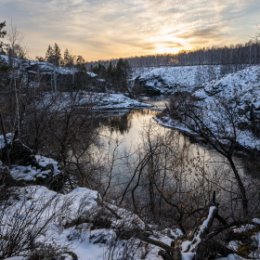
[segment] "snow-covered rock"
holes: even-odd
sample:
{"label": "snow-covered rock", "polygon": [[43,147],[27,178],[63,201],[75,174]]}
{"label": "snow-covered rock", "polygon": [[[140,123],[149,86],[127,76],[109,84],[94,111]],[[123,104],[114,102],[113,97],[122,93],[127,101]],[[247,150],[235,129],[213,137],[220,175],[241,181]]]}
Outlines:
{"label": "snow-covered rock", "polygon": [[[227,142],[228,138],[233,139],[233,125],[231,121],[231,114],[233,115],[234,123],[236,127],[236,142],[243,147],[247,148],[260,150],[260,140],[259,136],[260,130],[260,65],[245,67],[244,69],[227,75],[219,79],[205,82],[203,87],[195,89],[191,88],[185,90],[181,90],[182,93],[186,92],[192,94],[194,98],[194,107],[205,125],[213,132],[218,135],[220,134],[224,134],[223,142]],[[181,122],[176,119],[171,119],[165,115],[157,118],[157,122],[165,126],[175,128],[187,133],[192,134],[191,128],[193,130],[192,120],[188,121],[187,119]]]}
{"label": "snow-covered rock", "polygon": [[247,103],[249,102],[257,107],[260,107],[260,65],[255,66],[251,66],[237,72],[229,74],[225,76],[220,79],[209,82],[205,85],[205,87],[198,90],[195,93],[196,96],[202,99],[209,98],[216,95],[226,99],[229,99],[235,97],[239,97],[239,101],[242,103]]}
{"label": "snow-covered rock", "polygon": [[[43,74],[50,74],[55,73],[63,75],[70,74],[74,74],[77,70],[76,68],[62,67],[58,67],[50,63],[24,59],[14,58],[12,58],[13,64],[14,67],[21,70],[25,69],[29,71],[29,72],[33,72],[34,71],[38,73],[39,72]],[[9,63],[9,57],[6,55],[0,55],[0,60],[5,63]]]}
{"label": "snow-covered rock", "polygon": [[152,68],[134,69],[132,76],[132,80],[138,81],[140,85],[149,90],[159,94],[170,94],[179,91],[192,91],[196,87],[201,86],[212,80],[221,78],[221,66],[217,65],[212,65],[208,66],[202,65],[196,66],[182,66],[166,67]]}
{"label": "snow-covered rock", "polygon": [[[0,160],[1,158],[0,173],[1,175],[6,174],[15,181],[14,184],[20,181],[25,182],[36,182],[41,183],[50,181],[54,183],[54,180],[58,180],[62,172],[58,163],[56,160],[40,155],[35,155],[32,150],[17,139],[13,141],[13,134],[9,132],[6,136],[8,145],[6,146],[6,142],[4,136],[0,134],[0,149],[1,153]],[[0,176],[0,179],[2,179],[5,176]]]}
{"label": "snow-covered rock", "polygon": [[[201,100],[198,102],[199,106],[203,108],[204,119],[211,128],[217,132],[219,126],[227,124],[225,130],[231,133],[232,129],[227,113],[228,113],[227,108],[234,113],[237,131],[237,142],[242,146],[260,150],[260,138],[254,134],[254,133],[251,129],[253,128],[252,124],[256,124],[255,128],[259,127],[260,119],[259,115],[260,109],[260,65],[249,67],[235,73],[229,74],[218,80],[213,81],[205,85],[203,89],[198,90],[193,94]],[[244,128],[240,128],[239,125],[244,125]],[[252,117],[252,112],[254,115],[254,120]],[[228,108],[224,107],[228,105]]]}
{"label": "snow-covered rock", "polygon": [[48,167],[46,168],[52,167],[55,174],[55,175],[60,174],[61,170],[60,172],[60,167],[57,161],[51,158],[46,157],[41,155],[35,155],[36,162],[42,167],[44,168]]}
{"label": "snow-covered rock", "polygon": [[28,165],[30,166],[18,165],[11,165],[10,168],[10,173],[13,178],[14,179],[18,181],[28,181],[30,182],[40,180],[49,179],[61,174],[61,171],[58,162],[51,158],[48,158],[40,155],[36,155],[35,157],[37,164],[42,168],[37,168],[36,166]]}

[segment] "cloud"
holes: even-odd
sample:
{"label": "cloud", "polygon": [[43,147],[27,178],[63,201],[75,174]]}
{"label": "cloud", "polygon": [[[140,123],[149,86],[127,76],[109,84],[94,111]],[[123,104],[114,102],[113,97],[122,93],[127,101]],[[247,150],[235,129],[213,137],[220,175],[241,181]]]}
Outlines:
{"label": "cloud", "polygon": [[8,21],[12,18],[13,22],[22,32],[29,48],[31,56],[43,55],[49,43],[58,42],[63,48],[67,47],[77,54],[82,54],[88,59],[95,59],[148,54],[154,54],[159,47],[175,51],[179,49],[190,48],[207,45],[246,41],[250,34],[254,35],[254,26],[260,23],[259,17],[260,9],[259,0],[216,0],[210,2],[206,0],[44,0],[1,0],[0,17]]}
{"label": "cloud", "polygon": [[225,37],[225,27],[216,25],[214,25],[210,26],[192,29],[190,31],[179,34],[178,36],[183,39],[189,39],[193,38],[208,39],[208,38],[213,40],[216,39],[223,37]]}

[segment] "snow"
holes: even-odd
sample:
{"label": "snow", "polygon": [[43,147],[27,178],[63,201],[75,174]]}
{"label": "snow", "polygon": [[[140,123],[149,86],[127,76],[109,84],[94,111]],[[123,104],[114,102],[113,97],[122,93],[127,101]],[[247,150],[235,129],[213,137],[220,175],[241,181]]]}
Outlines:
{"label": "snow", "polygon": [[[73,251],[77,255],[79,260],[84,260],[88,259],[95,260],[105,259],[113,252],[113,259],[118,260],[126,258],[125,253],[134,259],[158,260],[162,258],[158,256],[159,247],[148,245],[133,237],[128,240],[119,239],[116,233],[122,227],[136,230],[144,228],[144,223],[135,214],[102,201],[98,192],[85,188],[77,188],[65,195],[52,191],[45,187],[41,186],[28,186],[26,187],[17,187],[16,191],[19,196],[19,200],[9,201],[13,203],[8,209],[5,220],[6,228],[12,225],[12,215],[22,219],[30,217],[27,210],[30,209],[30,215],[34,214],[46,204],[46,207],[40,219],[40,224],[44,224],[44,219],[49,219],[50,215],[53,217],[36,241],[47,244],[67,247],[69,251]],[[110,220],[112,224],[110,228],[97,227],[93,224],[98,215],[104,216]],[[156,232],[151,236],[169,244],[172,239],[159,232]],[[111,207],[121,217],[118,219],[112,214],[109,215],[104,205]],[[176,234],[180,234],[178,230],[172,232]],[[145,255],[144,259],[141,255]]]}
{"label": "snow", "polygon": [[[47,169],[40,169],[36,167],[31,165],[27,166],[21,165],[12,165],[8,167],[8,168],[13,179],[20,181],[35,181],[38,179],[44,179],[49,177],[53,177],[62,173],[61,172],[58,162],[51,158],[49,158],[39,155],[35,155],[36,162],[42,167]],[[12,137],[12,133],[7,136]],[[1,137],[0,135],[0,140],[1,140],[2,135]],[[0,147],[2,147],[0,142]]]}
{"label": "snow", "polygon": [[182,260],[193,260],[195,255],[194,253],[182,253]]}
{"label": "snow", "polygon": [[258,218],[254,218],[252,221],[253,223],[258,224],[260,225],[260,219]]}
{"label": "snow", "polygon": [[118,219],[117,219],[112,222],[112,226],[118,229],[119,228],[124,228],[124,230],[140,229],[141,230],[145,229],[145,224],[137,215],[130,212],[122,208],[119,208],[111,204],[108,204],[108,207],[112,209],[115,212],[122,218]]}
{"label": "snow", "polygon": [[[0,135],[0,149],[2,149],[6,146],[4,138],[4,135]],[[6,135],[7,143],[9,144],[11,143],[13,138],[13,134],[11,133],[7,133]]]}
{"label": "snow", "polygon": [[239,102],[244,103],[249,102],[253,104],[257,107],[260,103],[260,82],[259,84],[260,76],[260,65],[248,67],[243,70],[227,75],[218,80],[212,81],[206,84],[204,88],[199,90],[195,92],[195,95],[200,98],[209,98],[214,95],[214,94],[223,98],[238,97],[240,98]]}
{"label": "snow", "polygon": [[46,74],[55,73],[63,75],[75,74],[77,71],[77,69],[72,67],[73,68],[65,67],[58,67],[52,64],[47,62],[29,61],[27,62],[29,63],[25,65],[30,66],[37,65],[38,68],[42,74]]}
{"label": "snow", "polygon": [[112,94],[106,95],[101,94],[103,97],[97,105],[98,108],[103,109],[121,109],[137,107],[151,107],[151,105],[146,103],[140,102],[129,98],[122,94]]}
{"label": "snow", "polygon": [[[250,234],[250,229],[252,232],[252,233],[248,239],[250,239],[253,247],[255,246],[256,248],[254,251],[250,252],[249,257],[251,257],[253,259],[260,259],[260,232],[258,228],[257,230],[257,225],[259,225],[260,223],[260,219],[255,218],[252,220],[252,224],[249,224],[243,225],[233,229],[233,232],[238,233],[246,233]],[[228,247],[236,251],[240,246],[243,246],[244,242],[242,242],[238,240],[233,240],[235,241],[230,241]],[[234,258],[237,259],[241,259],[239,258]],[[225,259],[227,258],[222,258]]]}
{"label": "snow", "polygon": [[126,109],[139,107],[151,107],[152,105],[132,99],[122,94],[95,93],[83,91],[77,92],[46,92],[42,94],[41,100],[39,104],[39,108],[44,108],[49,107],[53,110],[57,111],[61,111],[66,109],[70,109],[72,107],[82,107],[87,106],[93,109]]}
{"label": "snow", "polygon": [[22,166],[18,165],[16,166],[14,165],[10,167],[10,172],[13,179],[20,181],[22,180],[27,181],[35,181],[39,178],[45,179],[46,178],[50,175],[51,172],[52,171],[48,170],[43,171],[32,166]]}
{"label": "snow", "polygon": [[36,155],[35,157],[40,166],[44,167],[51,166],[53,169],[50,168],[45,170],[39,169],[33,166],[29,165],[30,166],[15,165],[11,165],[10,168],[10,173],[12,177],[16,180],[21,181],[21,180],[26,181],[35,181],[38,179],[44,179],[49,177],[53,177],[57,175],[61,174],[61,172],[59,168],[58,162],[53,159],[45,157],[40,155]]}
{"label": "snow", "polygon": [[207,217],[203,222],[202,224],[196,232],[196,233],[192,241],[188,241],[182,242],[185,244],[182,244],[182,253],[187,253],[194,252],[197,247],[201,241],[201,237],[205,231],[208,227],[209,225],[209,221],[212,220],[213,214],[216,212],[217,208],[216,206],[212,206],[209,208],[209,212]]}
{"label": "snow", "polygon": [[[35,181],[40,178],[40,179],[44,179],[48,177],[53,177],[62,173],[61,172],[58,162],[51,158],[39,155],[35,155],[36,162],[42,167],[47,169],[40,169],[36,167],[31,165],[27,166],[21,165],[12,165],[8,167],[9,170],[11,175],[15,180],[22,181]],[[0,135],[0,149],[2,149],[5,147],[3,135]],[[13,136],[13,134],[9,133],[7,135],[8,143],[11,143]],[[3,167],[2,162],[1,163],[1,167]],[[7,167],[6,164],[5,167]]]}
{"label": "snow", "polygon": [[[226,137],[228,136],[232,139],[233,130],[227,110],[224,105],[225,103],[236,115],[236,142],[242,146],[247,148],[260,150],[260,138],[254,135],[250,129],[250,128],[239,129],[238,124],[249,124],[250,113],[249,109],[252,105],[256,112],[260,113],[260,65],[254,65],[233,73],[228,74],[215,80],[207,81],[207,76],[201,78],[204,83],[203,87],[195,88],[191,87],[194,82],[194,77],[191,77],[190,82],[186,82],[188,87],[180,89],[183,91],[188,91],[199,99],[196,104],[199,108],[201,119],[210,130],[221,138],[220,133],[224,131]],[[169,118],[168,116],[156,118],[157,122],[164,126],[180,130],[189,134],[193,134],[190,129],[194,127],[191,122],[187,122],[181,123]],[[153,71],[159,71],[164,78],[169,78],[173,79],[173,75],[169,75],[174,68],[161,68],[157,69],[152,69],[148,74],[142,74],[142,76],[150,77]],[[190,70],[189,73],[194,72],[196,66],[192,66],[195,68],[183,68],[184,73]],[[245,114],[241,115],[241,111],[246,111]],[[220,141],[225,143],[228,139]],[[174,69],[178,71],[179,67]],[[226,128],[221,130],[222,126]]]}
{"label": "snow", "polygon": [[190,130],[188,127],[181,123],[173,119],[168,116],[162,116],[160,117],[154,117],[153,119],[160,125],[167,128],[173,128],[180,131],[181,132],[188,134],[194,135],[198,135],[197,134]]}
{"label": "snow", "polygon": [[60,174],[61,173],[58,162],[55,160],[51,158],[46,157],[41,155],[35,155],[36,162],[41,166],[44,167],[50,166],[51,165],[52,166],[54,171],[54,175]]}
{"label": "snow", "polygon": [[[227,111],[221,106],[221,102],[225,101],[237,114],[247,106],[254,105],[256,109],[259,109],[260,99],[260,65],[249,67],[235,73],[229,74],[218,80],[213,81],[207,84],[204,89],[199,90],[195,92],[195,96],[203,100],[199,101],[199,106],[204,108],[204,119],[214,132],[217,132],[220,124],[226,125],[225,132],[232,134],[232,128],[229,128],[230,123],[228,120]],[[253,135],[252,131],[246,130],[241,130],[237,129],[237,142],[245,147],[256,149],[260,149],[260,139]],[[247,122],[249,114],[240,116],[236,119],[238,124],[240,122]]]}
{"label": "snow", "polygon": [[236,255],[232,254],[231,254],[226,257],[222,257],[217,259],[218,260],[240,260],[244,259]]}
{"label": "snow", "polygon": [[[0,160],[0,167],[4,167],[8,168],[13,179],[20,181],[35,181],[38,179],[44,179],[49,177],[53,177],[62,173],[61,172],[59,165],[57,161],[51,158],[46,157],[41,155],[35,155],[35,159],[39,166],[43,167],[42,168],[30,165],[24,166],[26,165],[9,165],[11,166],[4,165]],[[11,144],[14,135],[12,133],[6,133],[7,143]],[[0,134],[0,149],[3,149],[5,146],[4,136]]]}
{"label": "snow", "polygon": [[194,259],[195,253],[196,255],[196,250],[201,241],[201,239],[206,230],[208,229],[210,222],[213,218],[214,213],[216,212],[217,208],[216,206],[212,206],[209,208],[209,212],[207,217],[203,222],[196,232],[192,240],[193,241],[184,241],[181,246],[182,250],[181,252],[183,260],[190,260]]}
{"label": "snow", "polygon": [[[54,73],[65,75],[68,74],[73,74],[77,72],[78,71],[77,68],[62,67],[58,67],[50,63],[46,62],[42,62],[30,60],[24,60],[17,58],[13,58],[15,68],[30,68],[30,66],[34,66],[36,65],[41,73],[45,74]],[[1,60],[6,63],[10,62],[9,61],[9,57],[6,55],[0,55],[0,60]]]}
{"label": "snow", "polygon": [[0,61],[7,63],[8,63],[8,56],[6,55],[0,55]]}
{"label": "snow", "polygon": [[98,75],[96,73],[88,71],[87,74],[89,76],[92,78],[96,78]]}
{"label": "snow", "polygon": [[132,80],[135,80],[137,78],[142,81],[145,81],[145,85],[149,88],[153,88],[161,92],[161,94],[167,94],[173,93],[177,91],[192,91],[196,87],[201,86],[214,79],[219,79],[221,76],[221,65],[211,65],[207,66],[203,65],[199,65],[197,66],[181,66],[167,67],[151,68],[135,69],[132,74]]}

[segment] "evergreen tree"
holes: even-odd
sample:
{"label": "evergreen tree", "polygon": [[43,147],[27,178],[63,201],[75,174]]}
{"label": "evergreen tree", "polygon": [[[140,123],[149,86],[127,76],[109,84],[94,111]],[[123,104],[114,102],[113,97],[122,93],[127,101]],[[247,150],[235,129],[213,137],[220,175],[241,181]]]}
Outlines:
{"label": "evergreen tree", "polygon": [[116,82],[114,83],[118,91],[119,90],[125,91],[129,92],[128,87],[128,79],[130,71],[130,66],[127,60],[119,59],[116,66],[114,74],[114,79],[115,77]]}
{"label": "evergreen tree", "polygon": [[45,59],[46,61],[51,63],[55,65],[56,66],[60,66],[62,63],[61,49],[60,48],[56,42],[53,47],[50,45],[49,45],[47,50],[46,52]]}
{"label": "evergreen tree", "polygon": [[81,69],[85,69],[85,59],[80,55],[79,55],[76,60],[76,63],[77,67]]}
{"label": "evergreen tree", "polygon": [[54,65],[59,66],[61,65],[62,61],[61,50],[57,43],[55,43],[54,46],[53,50],[54,60]]}
{"label": "evergreen tree", "polygon": [[45,59],[47,62],[52,63],[54,62],[54,53],[53,49],[51,45],[49,45],[46,52]]}
{"label": "evergreen tree", "polygon": [[112,79],[114,75],[114,68],[112,64],[112,62],[110,62],[108,67],[107,70],[107,74],[108,78]]}
{"label": "evergreen tree", "polygon": [[68,49],[66,48],[65,52],[64,50],[64,55],[63,62],[64,66],[70,67],[74,65],[74,57],[70,54]]}
{"label": "evergreen tree", "polygon": [[92,71],[100,76],[100,77],[105,78],[106,78],[107,70],[106,72],[106,67],[100,63],[98,65],[93,67],[92,70]]}

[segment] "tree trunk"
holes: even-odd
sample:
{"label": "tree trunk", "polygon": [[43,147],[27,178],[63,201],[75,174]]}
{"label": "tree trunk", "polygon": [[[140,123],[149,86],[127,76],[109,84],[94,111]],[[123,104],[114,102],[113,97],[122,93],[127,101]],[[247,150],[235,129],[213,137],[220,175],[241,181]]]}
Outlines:
{"label": "tree trunk", "polygon": [[240,176],[236,167],[231,156],[227,157],[228,160],[235,176],[236,182],[237,180],[238,187],[240,191],[242,201],[243,213],[244,217],[247,217],[248,215],[248,201],[245,188]]}

